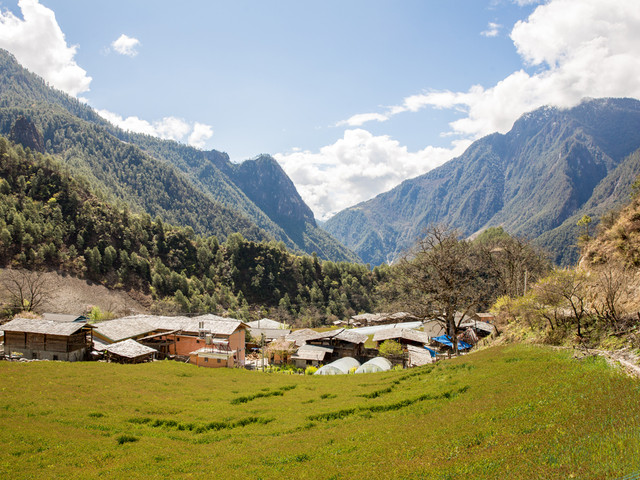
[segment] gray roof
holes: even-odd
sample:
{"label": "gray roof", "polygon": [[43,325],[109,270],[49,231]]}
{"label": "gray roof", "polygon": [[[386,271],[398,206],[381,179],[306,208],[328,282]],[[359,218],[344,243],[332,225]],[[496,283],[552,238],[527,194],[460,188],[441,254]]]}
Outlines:
{"label": "gray roof", "polygon": [[298,350],[291,358],[294,359],[323,361],[326,354],[333,352],[333,348],[329,347],[308,345],[302,345]]}
{"label": "gray roof", "polygon": [[266,318],[264,318],[259,320],[248,322],[247,325],[249,328],[268,329],[288,329],[288,325],[284,323],[279,322]]}
{"label": "gray roof", "polygon": [[383,357],[376,357],[369,360],[356,369],[355,373],[373,373],[378,372],[387,371],[391,370],[392,366],[391,362],[387,359]]}
{"label": "gray roof", "polygon": [[0,326],[0,330],[7,332],[21,332],[52,335],[69,336],[79,331],[88,324],[85,322],[58,322],[49,320],[35,319],[17,318],[9,322]]}
{"label": "gray roof", "polygon": [[145,320],[151,316],[141,315],[127,317],[101,322],[94,324],[95,329],[94,333],[112,341],[116,342],[138,336],[147,334],[154,331],[156,328]]}
{"label": "gray roof", "polygon": [[305,344],[307,339],[314,337],[319,333],[311,329],[305,329],[296,330],[285,336],[285,340],[294,341],[296,345],[300,346]]}
{"label": "gray roof", "polygon": [[444,327],[442,323],[436,320],[430,320],[423,323],[423,331],[430,337],[434,337],[439,336],[446,333],[446,329]]}
{"label": "gray roof", "polygon": [[59,322],[73,322],[77,321],[81,322],[85,322],[88,320],[86,316],[83,315],[69,314],[42,313],[42,319]]}
{"label": "gray roof", "polygon": [[429,343],[429,335],[426,333],[411,329],[399,328],[393,328],[375,332],[373,339],[374,342],[379,342],[390,339],[402,339],[419,343],[425,344]]}
{"label": "gray roof", "polygon": [[202,322],[205,332],[216,335],[230,335],[239,328],[246,328],[246,324],[239,320],[220,317],[215,315],[203,315],[198,317],[138,315],[106,321],[95,324],[97,333],[113,341],[117,341],[157,331],[172,331],[179,330],[190,333],[198,333]]}
{"label": "gray roof", "polygon": [[288,335],[291,331],[287,329],[279,329],[253,328],[249,328],[249,332],[254,339],[259,340],[262,334],[264,334],[266,339],[270,340],[279,338]]}
{"label": "gray roof", "polygon": [[358,344],[363,344],[368,340],[368,336],[342,328],[318,333],[312,337],[307,338],[307,342],[316,340],[331,339],[335,339],[351,343]]}
{"label": "gray roof", "polygon": [[105,347],[104,350],[112,354],[122,357],[131,358],[135,358],[157,352],[157,350],[147,346],[142,345],[132,339],[128,339],[123,341],[112,344]]}

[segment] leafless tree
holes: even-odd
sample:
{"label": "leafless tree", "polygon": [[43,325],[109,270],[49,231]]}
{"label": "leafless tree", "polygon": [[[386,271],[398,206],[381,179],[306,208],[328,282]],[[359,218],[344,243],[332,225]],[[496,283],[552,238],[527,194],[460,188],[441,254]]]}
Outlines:
{"label": "leafless tree", "polygon": [[424,237],[417,244],[413,250],[400,261],[396,277],[408,309],[421,316],[436,319],[442,323],[452,341],[457,354],[456,323],[456,313],[463,313],[461,320],[484,302],[487,293],[492,288],[487,288],[486,282],[494,280],[484,269],[487,260],[483,256],[485,251],[468,241],[459,239],[459,233],[440,224],[429,228]]}
{"label": "leafless tree", "polygon": [[24,270],[6,269],[0,283],[8,297],[10,308],[16,313],[22,311],[36,311],[49,297],[51,293],[51,289],[48,281],[45,272]]}

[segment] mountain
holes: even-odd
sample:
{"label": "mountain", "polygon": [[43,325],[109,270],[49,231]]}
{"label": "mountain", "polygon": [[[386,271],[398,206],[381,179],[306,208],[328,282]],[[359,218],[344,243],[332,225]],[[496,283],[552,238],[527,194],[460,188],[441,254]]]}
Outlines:
{"label": "mountain", "polygon": [[197,233],[218,235],[223,241],[230,233],[241,232],[247,239],[261,241],[272,240],[281,241],[293,251],[309,253],[316,252],[320,258],[338,261],[359,261],[358,257],[317,226],[312,214],[285,173],[271,157],[265,156],[239,164],[233,164],[225,153],[214,151],[202,151],[176,142],[124,131],[107,122],[88,106],[61,92],[51,88],[39,77],[27,71],[6,51],[0,49],[0,134],[6,135],[31,149],[55,155],[76,175],[80,175],[108,200],[125,203],[134,211],[147,213],[174,224],[192,227]]}
{"label": "mountain", "polygon": [[638,154],[632,155],[640,146],[640,102],[633,99],[590,99],[571,109],[544,107],[522,116],[507,134],[493,134],[476,141],[459,157],[421,176],[404,182],[390,191],[338,213],[323,225],[326,230],[356,252],[366,262],[377,264],[393,261],[411,246],[430,223],[445,223],[460,230],[464,235],[471,235],[491,226],[501,226],[511,234],[524,236],[550,249],[556,262],[567,264],[577,261],[574,230],[576,215],[588,211],[601,215],[627,199],[628,188],[638,171]]}

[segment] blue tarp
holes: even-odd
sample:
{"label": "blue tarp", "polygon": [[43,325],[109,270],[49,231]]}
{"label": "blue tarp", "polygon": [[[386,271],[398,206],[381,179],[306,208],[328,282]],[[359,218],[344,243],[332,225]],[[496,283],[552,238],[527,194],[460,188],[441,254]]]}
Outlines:
{"label": "blue tarp", "polygon": [[[431,340],[433,340],[444,345],[446,345],[453,348],[453,344],[451,341],[450,337],[447,335],[440,335],[442,336],[435,337]],[[459,340],[458,339],[457,345],[458,343],[458,350],[463,350],[471,348],[471,345],[470,345],[463,341]]]}
{"label": "blue tarp", "polygon": [[425,346],[426,347],[424,348],[428,350],[431,357],[434,358],[436,355],[436,351],[432,349]]}

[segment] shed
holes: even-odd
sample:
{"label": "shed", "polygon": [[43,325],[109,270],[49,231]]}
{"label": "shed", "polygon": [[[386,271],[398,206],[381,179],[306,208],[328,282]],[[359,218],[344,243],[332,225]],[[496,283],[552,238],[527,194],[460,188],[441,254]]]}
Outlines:
{"label": "shed", "polygon": [[16,353],[30,359],[38,359],[72,361],[78,361],[86,358],[92,343],[92,333],[93,327],[85,322],[58,322],[49,320],[18,318],[0,326],[5,334],[5,353],[9,355]]}
{"label": "shed", "polygon": [[131,339],[126,340],[109,345],[104,348],[105,355],[108,360],[112,362],[119,363],[136,364],[150,361],[154,359],[157,352],[157,350],[143,345]]}
{"label": "shed", "polygon": [[412,367],[425,365],[433,363],[435,360],[435,351],[432,350],[425,347],[419,347],[410,345],[407,347],[408,355],[408,367]]}
{"label": "shed", "polygon": [[317,366],[324,361],[326,355],[330,355],[333,351],[333,348],[329,347],[310,345],[303,345],[298,350],[291,358],[297,367],[302,368],[310,365]]}
{"label": "shed", "polygon": [[392,364],[389,360],[383,357],[376,357],[369,360],[356,369],[355,373],[371,373],[387,371],[391,370]]}
{"label": "shed", "polygon": [[357,369],[361,365],[359,361],[352,357],[344,357],[322,367],[314,373],[317,375],[334,375],[347,374],[353,369]]}

